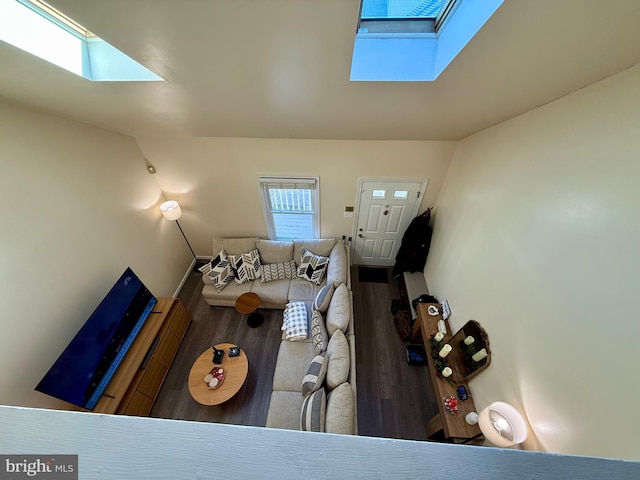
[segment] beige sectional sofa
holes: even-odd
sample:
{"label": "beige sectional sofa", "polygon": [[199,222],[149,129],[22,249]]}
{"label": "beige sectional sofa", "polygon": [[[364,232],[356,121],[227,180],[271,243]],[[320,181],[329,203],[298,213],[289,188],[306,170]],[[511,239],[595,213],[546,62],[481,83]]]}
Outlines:
{"label": "beige sectional sofa", "polygon": [[228,255],[238,255],[255,249],[259,251],[261,264],[272,264],[294,260],[299,263],[303,247],[316,254],[328,257],[329,263],[325,277],[321,284],[317,285],[300,278],[278,280],[266,283],[259,280],[242,284],[230,283],[219,293],[213,285],[211,279],[204,275],[202,295],[208,304],[214,306],[235,306],[235,301],[242,293],[255,292],[261,297],[261,308],[284,309],[288,301],[313,301],[320,289],[329,282],[336,284],[346,283],[350,291],[350,279],[347,248],[341,240],[333,239],[300,240],[288,241],[276,241],[266,240],[255,237],[248,238],[222,239],[213,239],[212,255],[216,256],[223,248]]}
{"label": "beige sectional sofa", "polygon": [[[348,246],[338,239],[275,241],[253,238],[214,239],[212,253],[215,257],[223,248],[227,255],[239,255],[257,248],[261,264],[274,264],[294,260],[299,267],[303,247],[316,254],[329,258],[326,274],[320,286],[301,278],[283,279],[263,283],[259,278],[243,284],[230,283],[219,293],[208,276],[203,274],[203,296],[208,305],[233,307],[237,298],[243,293],[254,292],[260,296],[261,308],[284,309],[289,302],[304,302],[307,310],[308,329],[309,335],[305,340],[287,341],[284,332],[278,351],[266,427],[286,429],[299,429],[304,398],[302,394],[302,383],[309,366],[316,355],[312,332],[313,303],[321,289],[327,285],[333,284],[338,295],[334,294],[323,317],[332,333],[337,329],[330,326],[331,319],[340,319],[348,347],[348,375],[345,382],[328,392],[323,411],[323,431],[342,434],[357,434],[357,406],[355,337]],[[328,369],[344,360],[332,351],[325,354],[328,358]],[[330,343],[338,344],[341,340],[339,333]]]}

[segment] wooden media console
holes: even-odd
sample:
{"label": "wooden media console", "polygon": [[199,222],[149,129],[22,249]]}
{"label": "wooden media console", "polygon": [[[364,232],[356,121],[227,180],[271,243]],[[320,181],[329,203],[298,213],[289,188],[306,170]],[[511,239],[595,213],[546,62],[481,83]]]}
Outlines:
{"label": "wooden media console", "polygon": [[190,323],[191,316],[182,303],[177,298],[158,298],[158,301],[106,389],[98,403],[92,411],[97,413],[120,414],[140,416],[148,415]]}

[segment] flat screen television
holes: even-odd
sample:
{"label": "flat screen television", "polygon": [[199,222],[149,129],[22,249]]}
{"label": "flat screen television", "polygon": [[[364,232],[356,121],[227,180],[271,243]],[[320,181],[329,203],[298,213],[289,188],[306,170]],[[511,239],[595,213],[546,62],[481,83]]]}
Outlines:
{"label": "flat screen television", "polygon": [[157,301],[131,269],[128,267],[37,386],[36,390],[90,410],[94,408],[140,330]]}

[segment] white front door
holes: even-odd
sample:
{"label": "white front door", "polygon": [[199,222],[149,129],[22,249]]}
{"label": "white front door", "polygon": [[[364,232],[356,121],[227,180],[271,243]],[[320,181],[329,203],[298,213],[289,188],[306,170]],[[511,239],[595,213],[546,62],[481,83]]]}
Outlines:
{"label": "white front door", "polygon": [[411,221],[417,214],[427,182],[394,180],[363,180],[361,184],[355,229],[354,246],[354,263],[362,265],[393,266],[404,233]]}

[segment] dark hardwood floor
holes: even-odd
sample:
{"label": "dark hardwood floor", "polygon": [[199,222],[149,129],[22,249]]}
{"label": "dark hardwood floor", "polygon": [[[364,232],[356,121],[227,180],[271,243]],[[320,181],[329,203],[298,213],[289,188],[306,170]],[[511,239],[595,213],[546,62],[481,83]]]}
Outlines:
{"label": "dark hardwood floor", "polygon": [[[282,310],[262,309],[266,321],[255,330],[247,326],[246,317],[239,314],[232,308],[207,306],[200,294],[202,286],[199,273],[193,272],[178,296],[190,312],[193,319],[151,412],[152,417],[258,426],[265,426],[277,353],[281,336]],[[356,338],[356,362],[358,401],[358,423],[360,435],[417,440],[426,440],[425,423],[437,410],[426,367],[406,365],[405,345],[395,331],[390,310],[391,300],[398,296],[397,284],[392,279],[389,284],[375,283],[359,283],[355,267],[352,276]],[[214,406],[202,406],[192,399],[187,388],[187,380],[191,366],[197,357],[213,343],[235,343],[242,347],[249,359],[249,372],[245,384],[237,395],[222,405]]]}

